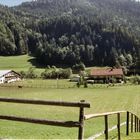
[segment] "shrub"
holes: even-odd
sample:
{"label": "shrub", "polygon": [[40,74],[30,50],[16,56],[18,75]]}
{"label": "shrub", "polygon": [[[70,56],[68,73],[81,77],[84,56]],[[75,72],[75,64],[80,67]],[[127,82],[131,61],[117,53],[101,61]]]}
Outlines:
{"label": "shrub", "polygon": [[88,88],[88,85],[86,81],[84,83],[84,88]]}
{"label": "shrub", "polygon": [[26,78],[26,72],[24,71],[20,71],[20,75],[22,79],[25,78]]}
{"label": "shrub", "polygon": [[72,70],[70,68],[66,69],[51,68],[50,69],[46,69],[45,71],[41,73],[41,77],[44,79],[54,79],[58,78],[62,79],[66,79],[70,78],[71,74],[72,74]]}
{"label": "shrub", "polygon": [[26,78],[34,79],[38,77],[37,76],[35,72],[35,69],[32,67],[30,67],[26,74]]}
{"label": "shrub", "polygon": [[33,79],[37,78],[37,74],[35,73],[35,69],[32,67],[30,67],[27,72],[23,71],[20,71],[21,78],[24,78]]}
{"label": "shrub", "polygon": [[45,71],[41,73],[41,77],[44,79],[51,79],[52,75],[52,73],[46,69]]}
{"label": "shrub", "polygon": [[85,67],[84,63],[81,62],[81,63],[73,65],[72,69],[77,72],[82,71],[86,70],[85,69]]}
{"label": "shrub", "polygon": [[81,84],[79,83],[81,82],[76,82],[78,83],[76,84],[79,89]]}
{"label": "shrub", "polygon": [[71,74],[72,76],[72,71],[69,67],[68,69],[62,69],[59,74],[61,74],[59,76],[61,77],[59,78],[66,79],[70,78]]}
{"label": "shrub", "polygon": [[78,89],[82,84],[84,87],[85,88],[89,87],[88,86],[88,84],[84,77],[85,76],[80,76],[80,78],[78,82],[77,81],[77,85]]}
{"label": "shrub", "polygon": [[140,76],[135,76],[131,78],[130,82],[134,84],[140,84]]}

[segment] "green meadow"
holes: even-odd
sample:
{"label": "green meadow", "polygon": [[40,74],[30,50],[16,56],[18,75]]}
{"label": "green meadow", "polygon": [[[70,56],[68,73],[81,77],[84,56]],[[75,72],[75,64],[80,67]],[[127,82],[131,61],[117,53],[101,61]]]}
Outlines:
{"label": "green meadow", "polygon": [[[91,104],[91,108],[85,110],[85,114],[106,112],[122,110],[127,110],[132,112],[140,116],[140,110],[139,112],[140,104],[140,86],[130,85],[126,85],[124,86],[116,86],[107,88],[106,86],[99,87],[93,86],[86,89],[81,87],[81,88],[74,87],[72,88],[42,88],[24,88],[20,89],[16,87],[0,87],[0,97],[5,97],[31,99],[56,100],[57,101],[79,101],[84,99]],[[71,139],[73,138],[77,138],[77,134],[78,130],[77,128],[68,128],[49,126],[31,124],[27,123],[23,123],[7,121],[2,121],[1,119],[0,124],[1,128],[0,137],[3,138],[7,138],[40,139],[45,139],[43,138],[52,139],[56,138],[59,139],[63,139],[67,138]],[[76,108],[56,107],[44,106],[28,105],[18,104],[4,103],[0,103],[0,114],[5,115],[12,115],[36,118],[40,118],[54,120],[73,120],[78,121],[78,114],[79,110]],[[85,124],[85,139],[91,136],[104,130],[104,118],[99,118],[97,119],[87,120]],[[109,117],[109,126],[111,127],[115,125],[117,120],[116,115]],[[110,138],[117,138],[117,130],[110,133]],[[129,138],[136,138],[140,137],[140,134],[131,134]],[[121,132],[123,137],[125,138],[125,127],[122,127]],[[122,114],[121,118],[121,122],[125,121],[126,114]],[[56,82],[54,79],[54,84]],[[103,138],[104,136],[100,137]]]}
{"label": "green meadow", "polygon": [[23,55],[19,56],[0,56],[0,70],[8,70],[6,69],[14,70],[18,72],[23,71],[27,71],[30,67],[34,67],[36,69],[36,73],[40,72],[38,73],[40,73],[44,71],[44,69],[38,64],[37,63],[34,57],[27,55]]}
{"label": "green meadow", "polygon": [[[91,85],[87,88],[82,87],[78,88],[76,87],[76,83],[72,83],[67,80],[43,80],[39,79],[33,80],[28,80],[24,79],[23,81],[8,85],[0,86],[0,97],[5,97],[25,99],[40,99],[45,100],[68,101],[76,101],[84,100],[91,104],[91,108],[85,110],[85,114],[98,113],[106,112],[123,110],[127,110],[136,114],[140,117],[140,86],[136,85],[118,85],[111,87],[107,87],[107,85]],[[71,139],[77,139],[78,129],[76,128],[67,128],[50,126],[40,125],[10,121],[0,120],[0,138],[9,139]],[[78,119],[79,110],[76,108],[69,108],[63,107],[30,105],[20,104],[4,103],[0,102],[0,115],[13,115],[23,117],[39,118],[43,119],[58,120],[77,121]],[[0,69],[11,69],[17,71],[26,71],[36,63],[34,59],[35,58],[25,55],[21,56],[9,57],[0,57]],[[104,118],[98,118],[94,119],[85,121],[85,138],[89,137],[104,130]],[[140,133],[134,133],[127,137],[125,135],[125,125],[121,129],[121,134],[123,139],[140,139]],[[117,117],[114,115],[109,117],[109,127],[116,125]],[[109,133],[109,138],[113,139],[117,138],[117,129]],[[39,66],[35,67],[37,74],[45,70]],[[121,122],[125,122],[126,114],[121,114]],[[22,85],[22,88],[18,88],[18,85]],[[104,135],[99,138],[104,139]]]}

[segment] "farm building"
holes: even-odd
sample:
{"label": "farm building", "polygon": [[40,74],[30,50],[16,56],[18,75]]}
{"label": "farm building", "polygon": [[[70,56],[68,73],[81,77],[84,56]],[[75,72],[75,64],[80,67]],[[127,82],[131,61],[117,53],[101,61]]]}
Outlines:
{"label": "farm building", "polygon": [[124,78],[124,74],[122,69],[120,67],[119,69],[115,68],[108,68],[104,69],[92,69],[90,75],[89,74],[89,79],[91,79],[95,81],[97,83],[103,82],[104,83],[108,83],[112,82],[111,83],[115,81],[116,82],[123,82]]}
{"label": "farm building", "polygon": [[0,70],[0,84],[5,83],[9,83],[21,80],[20,74],[19,74],[12,70]]}

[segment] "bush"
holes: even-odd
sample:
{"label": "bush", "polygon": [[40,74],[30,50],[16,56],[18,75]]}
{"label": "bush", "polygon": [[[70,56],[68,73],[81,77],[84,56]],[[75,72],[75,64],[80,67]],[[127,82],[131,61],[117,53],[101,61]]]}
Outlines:
{"label": "bush", "polygon": [[20,75],[22,79],[25,78],[26,78],[26,72],[24,71],[20,71]]}
{"label": "bush", "polygon": [[38,77],[37,76],[35,72],[35,70],[32,66],[31,68],[29,68],[27,72],[23,71],[20,72],[21,77],[24,78],[34,79]]}
{"label": "bush", "polygon": [[43,79],[56,79],[57,78],[62,79],[66,79],[70,78],[71,74],[72,74],[72,70],[70,68],[66,69],[51,68],[48,68],[50,69],[46,69],[43,73],[42,71],[41,76]]}
{"label": "bush", "polygon": [[41,77],[44,79],[51,79],[52,75],[52,73],[46,69],[45,71],[41,73]]}
{"label": "bush", "polygon": [[38,77],[37,76],[35,72],[35,70],[32,66],[31,68],[29,68],[28,72],[27,70],[26,78],[34,79]]}
{"label": "bush", "polygon": [[72,71],[69,67],[68,69],[64,69],[60,71],[60,76],[59,74],[60,77],[58,78],[66,79],[70,78],[71,74],[72,76]]}
{"label": "bush", "polygon": [[79,89],[81,84],[79,83],[81,82],[76,82],[78,83],[76,84]]}
{"label": "bush", "polygon": [[81,62],[81,63],[74,65],[73,65],[72,69],[77,72],[84,71],[85,70],[85,66],[84,63]]}
{"label": "bush", "polygon": [[84,83],[84,88],[88,88],[88,85],[86,81]]}
{"label": "bush", "polygon": [[80,76],[80,78],[78,82],[77,81],[77,85],[78,89],[82,84],[84,87],[85,88],[89,87],[88,86],[88,84],[84,77],[85,76]]}
{"label": "bush", "polygon": [[140,76],[133,76],[135,77],[131,78],[130,82],[134,84],[140,84]]}

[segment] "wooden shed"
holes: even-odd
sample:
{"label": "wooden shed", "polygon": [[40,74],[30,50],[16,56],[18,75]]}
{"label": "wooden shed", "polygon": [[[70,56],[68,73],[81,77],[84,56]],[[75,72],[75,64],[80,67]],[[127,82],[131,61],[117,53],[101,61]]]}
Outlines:
{"label": "wooden shed", "polygon": [[5,83],[9,83],[21,80],[21,78],[20,74],[19,74],[16,72],[12,70],[0,70],[0,84]]}

